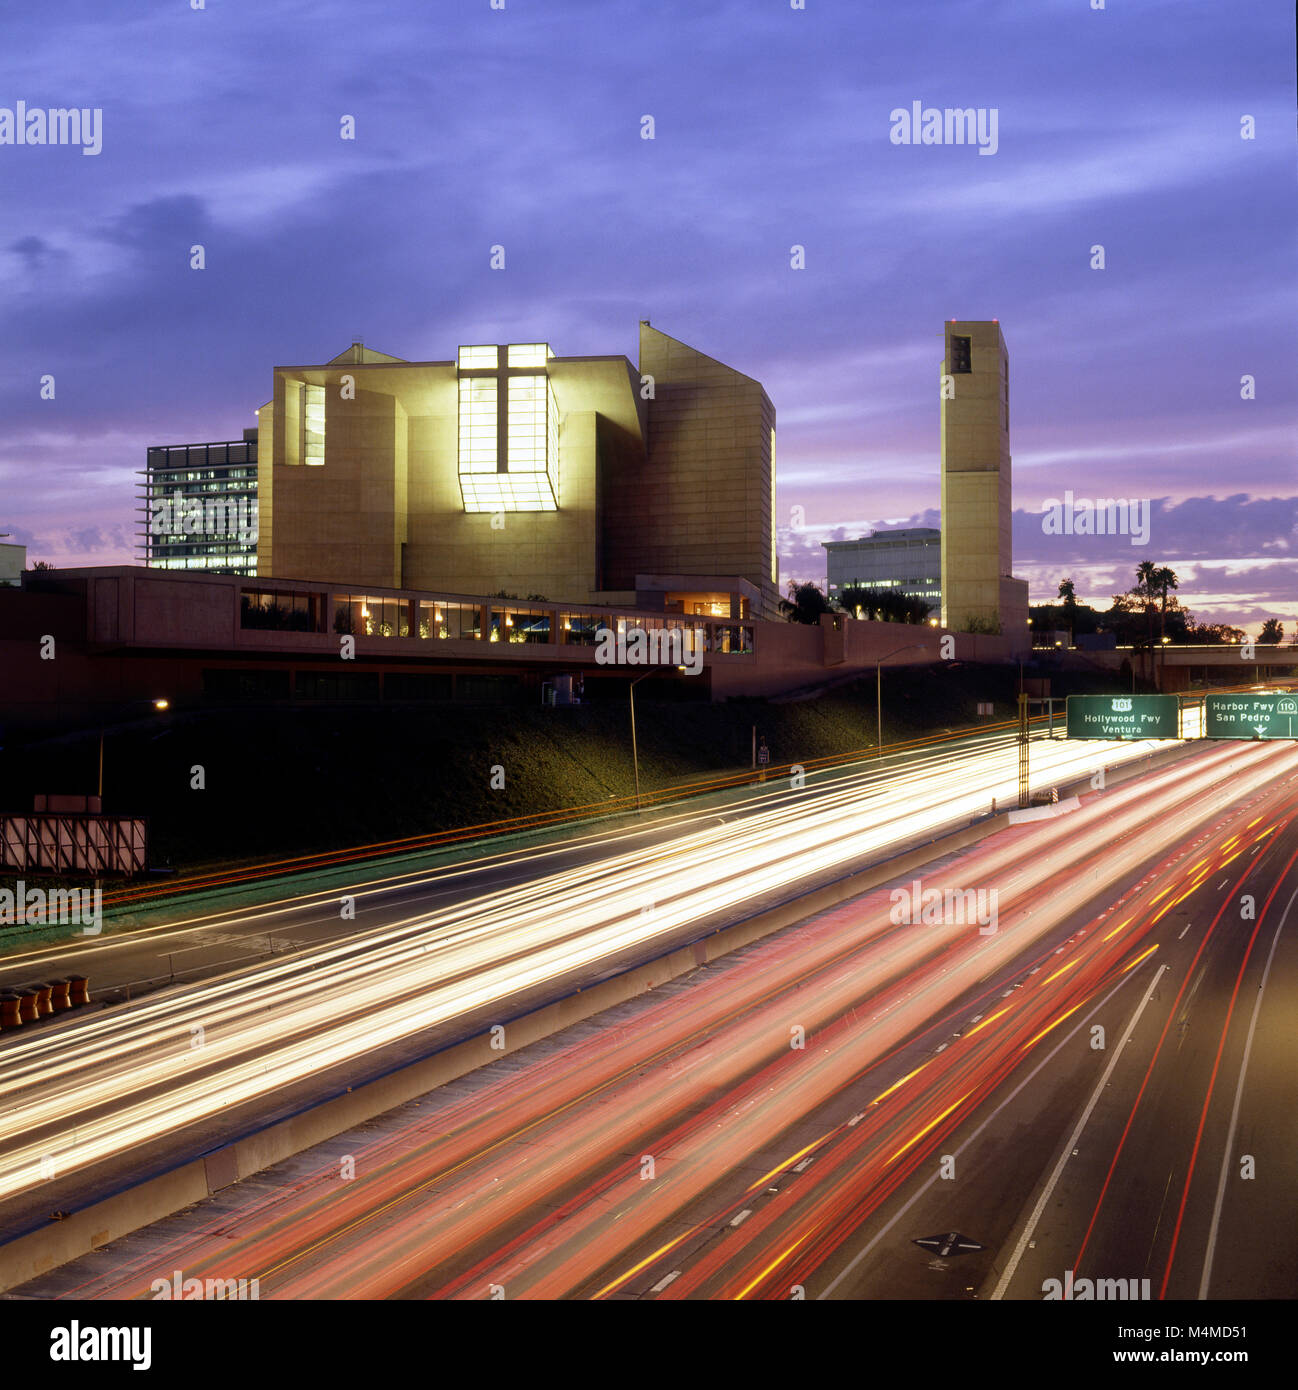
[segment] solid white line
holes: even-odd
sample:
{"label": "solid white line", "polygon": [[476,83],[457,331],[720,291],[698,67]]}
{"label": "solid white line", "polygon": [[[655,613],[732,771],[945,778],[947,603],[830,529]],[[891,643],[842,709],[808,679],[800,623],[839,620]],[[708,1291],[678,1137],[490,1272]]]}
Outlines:
{"label": "solid white line", "polygon": [[1002,1299],[1032,1235],[1068,1160],[1072,1155],[1078,1140],[1122,1054],[1123,1050],[1168,965],[1161,964],[1113,1053],[1054,1169],[1024,1229],[1002,1276],[991,1296],[995,1300]]}
{"label": "solid white line", "polygon": [[[955,1151],[956,1158],[969,1147],[997,1117],[1073,1039],[1110,1000],[1137,976],[1128,973],[1076,1024],[988,1117]],[[888,1233],[919,1199],[925,1195],[939,1180],[937,1174],[933,1174],[893,1217],[858,1253],[839,1275],[817,1297],[817,1301],[828,1298],[837,1287]]]}
{"label": "solid white line", "polygon": [[1198,1297],[1201,1301],[1207,1298],[1227,1178],[1231,1168],[1231,1152],[1236,1132],[1245,1080],[1262,1000],[1281,932],[1298,895],[1297,889],[1291,896],[1276,929],[1256,997],[1248,1031],[1224,1150]]}

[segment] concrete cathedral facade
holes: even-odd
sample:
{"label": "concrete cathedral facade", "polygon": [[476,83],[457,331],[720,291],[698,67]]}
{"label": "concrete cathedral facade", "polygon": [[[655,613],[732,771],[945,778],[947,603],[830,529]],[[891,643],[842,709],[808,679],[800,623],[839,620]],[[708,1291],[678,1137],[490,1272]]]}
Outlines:
{"label": "concrete cathedral facade", "polygon": [[273,398],[258,411],[258,576],[314,580],[344,577],[357,585],[488,594],[500,591],[573,601],[636,604],[652,594],[670,610],[730,617],[775,617],[778,611],[775,529],[775,410],[760,383],[641,322],[638,368],[623,356],[557,357],[545,343],[465,346],[450,361],[408,362],[356,344],[326,364],[275,368]]}

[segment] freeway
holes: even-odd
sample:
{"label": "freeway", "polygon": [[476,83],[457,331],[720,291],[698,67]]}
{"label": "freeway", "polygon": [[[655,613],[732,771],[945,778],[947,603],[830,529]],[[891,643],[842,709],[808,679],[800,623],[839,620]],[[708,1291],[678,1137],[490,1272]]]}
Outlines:
{"label": "freeway", "polygon": [[[1004,735],[903,765],[889,776],[872,769],[750,801],[737,816],[690,814],[644,836],[616,834],[576,848],[539,847],[514,879],[495,863],[359,886],[354,894],[365,928],[338,934],[339,894],[306,894],[283,903],[158,927],[95,943],[99,953],[140,950],[142,935],[154,951],[174,951],[181,942],[211,950],[211,937],[241,931],[273,936],[304,923],[317,943],[189,984],[178,984],[89,1016],[76,1015],[0,1039],[0,1096],[9,1122],[0,1143],[0,1230],[20,1230],[38,1208],[19,1199],[32,1190],[66,1208],[107,1186],[125,1154],[135,1173],[176,1161],[392,1065],[557,997],[844,872],[896,844],[985,812],[991,797],[1006,803],[1016,792],[1015,742]],[[1151,756],[1161,745],[1042,742],[1034,750],[1034,775],[1046,785]],[[5,962],[13,980],[55,972],[79,946],[30,952]]]}
{"label": "freeway", "polygon": [[[1057,1132],[1109,1056],[1075,1039],[1093,1006],[1119,1011],[1109,1035],[1118,1038],[1136,995],[1175,952],[1167,936],[1187,903],[1246,853],[1261,867],[1290,831],[1298,752],[1275,746],[1207,750],[1097,797],[1060,819],[1012,827],[925,873],[924,886],[995,894],[991,933],[965,920],[897,921],[894,891],[886,888],[728,958],[688,983],[495,1065],[389,1120],[376,1138],[344,1135],[328,1154],[302,1155],[291,1171],[222,1193],[217,1210],[122,1243],[110,1264],[79,1261],[28,1292],[143,1297],[159,1271],[259,1278],[263,1297],[759,1297],[948,1296],[1007,1266],[1019,1217],[1053,1158]],[[965,1229],[983,1249],[961,1266],[910,1244],[932,1229]],[[934,1171],[941,1154],[955,1155],[949,1178]],[[341,1180],[339,1156],[352,1158],[355,1175]],[[967,1161],[962,1138],[985,1152]]]}
{"label": "freeway", "polygon": [[[0,955],[0,981],[19,983],[76,969],[90,976],[99,997],[134,998],[163,984],[186,983],[316,945],[333,944],[389,923],[402,913],[463,903],[488,890],[539,882],[554,872],[596,865],[607,855],[670,845],[677,837],[725,818],[733,826],[758,813],[796,814],[829,793],[879,792],[882,815],[865,853],[893,852],[889,812],[905,803],[900,791],[941,772],[944,786],[982,788],[948,811],[942,800],[897,830],[922,839],[988,811],[995,796],[1002,806],[1017,790],[1007,779],[1013,766],[1014,734],[998,731],[926,740],[912,748],[831,768],[809,769],[800,777],[775,768],[769,783],[711,794],[683,809],[660,810],[595,829],[579,827],[488,837],[473,845],[393,857],[380,863],[346,864],[300,872],[288,878],[243,879],[219,888],[138,902],[133,888],[126,903],[106,910],[106,932],[52,943],[10,939]],[[1033,746],[1034,789],[1092,772],[1096,767],[1127,768],[1154,754],[1177,756],[1176,745],[1150,743],[1112,749],[1106,756],[1073,744],[1071,757],[1060,756],[1061,745],[1036,739]]]}

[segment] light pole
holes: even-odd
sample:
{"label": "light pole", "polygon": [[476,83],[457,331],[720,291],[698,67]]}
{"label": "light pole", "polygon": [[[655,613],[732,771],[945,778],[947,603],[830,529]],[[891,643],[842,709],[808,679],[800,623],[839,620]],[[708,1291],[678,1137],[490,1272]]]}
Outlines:
{"label": "light pole", "polygon": [[882,661],[907,650],[925,647],[924,643],[911,643],[886,654],[876,660],[876,703],[877,725],[877,746],[876,757],[881,759],[882,753],[881,683],[881,669]]}
{"label": "light pole", "polygon": [[636,808],[638,814],[641,809],[640,787],[638,772],[638,754],[636,734],[634,698],[634,688],[641,681],[647,678],[651,673],[647,673],[632,680],[629,687],[631,733],[632,737]]}
{"label": "light pole", "polygon": [[[99,731],[97,795],[102,813],[104,746],[105,731],[102,722]],[[146,702],[159,712],[169,709],[169,700],[165,698],[156,698]],[[145,701],[132,702],[135,703],[145,703]]]}

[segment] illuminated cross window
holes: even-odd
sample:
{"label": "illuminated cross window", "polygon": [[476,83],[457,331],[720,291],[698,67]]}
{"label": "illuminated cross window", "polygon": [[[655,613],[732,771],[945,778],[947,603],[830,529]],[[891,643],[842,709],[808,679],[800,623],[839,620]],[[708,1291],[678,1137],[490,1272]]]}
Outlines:
{"label": "illuminated cross window", "polygon": [[458,356],[459,398],[459,475],[464,509],[469,512],[558,510],[558,411],[546,368],[552,353],[547,343],[517,345],[460,347]]}

